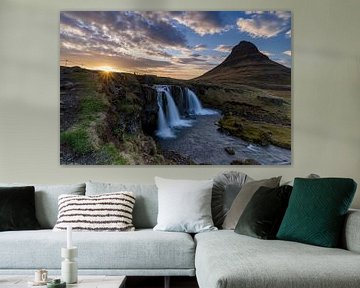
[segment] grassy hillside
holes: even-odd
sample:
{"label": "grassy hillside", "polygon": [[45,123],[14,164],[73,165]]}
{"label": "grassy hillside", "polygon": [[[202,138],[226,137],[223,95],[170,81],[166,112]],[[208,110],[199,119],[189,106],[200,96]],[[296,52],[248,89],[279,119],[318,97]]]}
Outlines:
{"label": "grassy hillside", "polygon": [[143,89],[134,75],[128,74],[107,73],[82,69],[77,67],[71,68],[61,67],[61,164],[99,165],[150,164],[169,164],[168,160],[158,153],[156,144],[152,137],[144,133],[142,128],[141,117],[144,101],[139,95],[143,95]]}

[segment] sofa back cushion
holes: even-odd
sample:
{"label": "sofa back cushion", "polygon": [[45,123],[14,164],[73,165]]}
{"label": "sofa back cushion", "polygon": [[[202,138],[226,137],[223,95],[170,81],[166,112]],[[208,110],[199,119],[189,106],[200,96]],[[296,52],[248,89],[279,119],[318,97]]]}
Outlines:
{"label": "sofa back cushion", "polygon": [[52,229],[55,225],[57,220],[58,212],[58,198],[61,194],[84,195],[85,193],[85,183],[77,184],[51,185],[38,185],[30,184],[8,183],[0,183],[0,187],[8,187],[31,186],[35,186],[35,201],[36,217],[42,229]]}
{"label": "sofa back cushion", "polygon": [[158,204],[158,195],[157,188],[155,184],[136,184],[116,183],[88,182],[86,182],[86,195],[96,195],[106,193],[125,191],[129,191],[134,193],[136,200],[133,212],[133,223],[136,229],[143,228],[153,228],[157,224]]}

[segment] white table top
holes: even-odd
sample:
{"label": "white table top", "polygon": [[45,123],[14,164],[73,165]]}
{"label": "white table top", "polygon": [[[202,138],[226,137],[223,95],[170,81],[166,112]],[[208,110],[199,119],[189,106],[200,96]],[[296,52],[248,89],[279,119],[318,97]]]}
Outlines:
{"label": "white table top", "polygon": [[[66,288],[121,288],[125,287],[126,276],[96,276],[80,275],[78,278],[78,284],[68,284]],[[0,288],[21,288],[30,287],[43,288],[47,285],[41,286],[36,286],[28,285],[28,281],[33,281],[33,277],[28,275],[24,276],[18,275],[4,276],[0,275]],[[50,279],[58,278],[50,275]]]}

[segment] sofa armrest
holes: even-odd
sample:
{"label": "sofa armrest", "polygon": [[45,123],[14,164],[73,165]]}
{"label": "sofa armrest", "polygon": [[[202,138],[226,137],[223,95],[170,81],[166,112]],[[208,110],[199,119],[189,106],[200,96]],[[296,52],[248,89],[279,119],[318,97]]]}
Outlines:
{"label": "sofa armrest", "polygon": [[349,211],[346,217],[344,225],[343,240],[343,248],[347,249],[347,250],[355,252],[360,253],[360,210],[349,210]]}

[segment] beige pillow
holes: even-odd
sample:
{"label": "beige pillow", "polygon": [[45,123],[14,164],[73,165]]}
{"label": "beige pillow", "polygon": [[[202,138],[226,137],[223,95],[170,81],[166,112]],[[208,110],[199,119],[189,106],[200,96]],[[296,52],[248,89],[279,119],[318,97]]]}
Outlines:
{"label": "beige pillow", "polygon": [[239,219],[250,200],[257,190],[262,186],[272,188],[278,187],[281,179],[281,175],[279,177],[249,182],[243,185],[241,189],[234,200],[224,220],[222,227],[228,230],[234,230]]}

